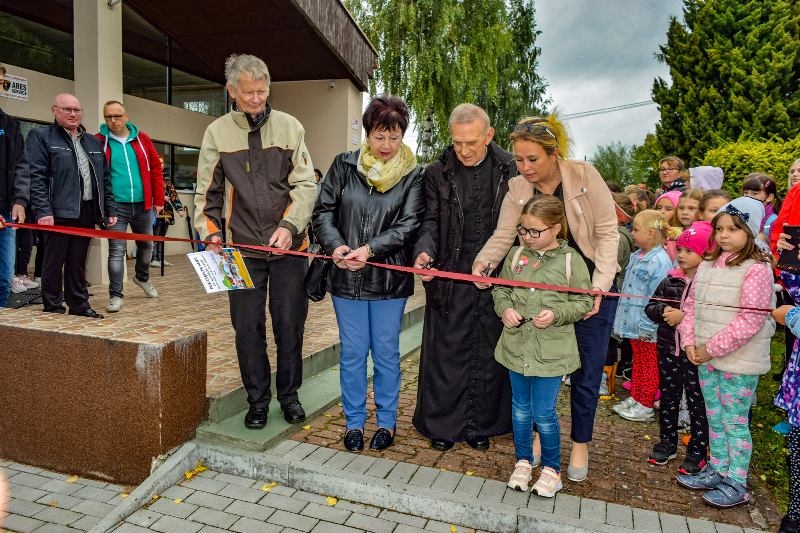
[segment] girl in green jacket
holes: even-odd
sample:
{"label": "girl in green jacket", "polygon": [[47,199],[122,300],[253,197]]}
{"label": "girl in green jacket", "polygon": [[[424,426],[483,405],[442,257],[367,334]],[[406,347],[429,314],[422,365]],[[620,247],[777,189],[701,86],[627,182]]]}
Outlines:
{"label": "girl in green jacket", "polygon": [[[496,360],[508,368],[512,387],[512,423],[516,460],[515,469],[508,483],[509,488],[526,491],[531,480],[531,470],[541,462],[541,475],[531,490],[539,496],[552,497],[562,488],[560,473],[560,425],[556,409],[556,401],[563,375],[576,371],[580,364],[573,323],[581,319],[591,308],[593,300],[589,294],[518,287],[498,286],[493,291],[495,310],[502,320],[504,328],[495,353]],[[523,206],[517,230],[523,245],[511,249],[504,263],[501,278],[584,289],[590,289],[590,278],[587,266],[579,253],[566,243],[567,225],[563,205],[558,198],[548,195],[536,195]],[[542,457],[534,457],[532,437],[534,429],[538,432]]]}

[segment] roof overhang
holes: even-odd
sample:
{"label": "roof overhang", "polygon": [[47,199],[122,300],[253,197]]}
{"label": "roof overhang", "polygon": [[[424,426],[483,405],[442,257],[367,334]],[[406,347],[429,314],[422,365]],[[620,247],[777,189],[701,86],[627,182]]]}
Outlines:
{"label": "roof overhang", "polygon": [[214,0],[171,1],[157,0],[124,0],[124,2],[166,35],[185,52],[171,58],[173,66],[211,80],[224,82],[224,59],[232,53],[249,53],[266,60],[273,81],[291,81],[333,79],[350,79],[360,91],[366,91],[377,61],[377,53],[340,0],[228,0],[221,2]]}
{"label": "roof overhang", "polygon": [[[193,0],[123,0],[122,5],[115,5],[114,9],[127,9],[123,20],[123,47],[126,52],[163,64],[171,63],[173,67],[211,81],[224,83],[224,59],[233,53],[249,53],[265,59],[273,81],[292,81],[338,79],[350,79],[359,90],[366,91],[377,62],[377,53],[340,0]],[[15,0],[0,0],[0,9],[69,33],[73,31],[72,0],[38,0],[34,3]],[[172,46],[166,51],[164,36],[168,38]]]}

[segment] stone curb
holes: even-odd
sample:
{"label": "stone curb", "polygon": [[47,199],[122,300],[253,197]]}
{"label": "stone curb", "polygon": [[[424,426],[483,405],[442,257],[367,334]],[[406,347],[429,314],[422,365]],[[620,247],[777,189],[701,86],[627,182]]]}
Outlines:
{"label": "stone curb", "polygon": [[171,487],[181,479],[186,471],[194,469],[197,464],[198,456],[197,445],[192,441],[181,446],[158,467],[134,490],[130,494],[123,502],[118,505],[93,528],[89,533],[105,533],[139,509],[156,495]]}
{"label": "stone curb", "polygon": [[[518,505],[434,489],[394,480],[387,470],[388,477],[374,477],[363,473],[367,467],[348,472],[345,467],[360,460],[374,465],[376,458],[336,451],[319,465],[319,450],[328,450],[312,444],[285,440],[266,452],[252,452],[214,443],[196,440],[182,446],[158,468],[118,506],[92,529],[90,533],[104,533],[123,521],[158,494],[175,484],[200,461],[209,469],[228,474],[276,482],[289,487],[420,517],[486,531],[509,532],[580,533],[633,531],[670,532],[729,531],[733,533],[756,533],[756,530],[706,521],[688,520],[684,517],[639,509],[561,494],[554,500],[541,500],[548,504],[541,507]],[[470,478],[476,484],[504,484],[475,476]],[[407,466],[416,469],[415,465],[395,463],[394,468]],[[513,493],[515,497],[522,497],[524,493]],[[329,461],[337,467],[324,466]]]}

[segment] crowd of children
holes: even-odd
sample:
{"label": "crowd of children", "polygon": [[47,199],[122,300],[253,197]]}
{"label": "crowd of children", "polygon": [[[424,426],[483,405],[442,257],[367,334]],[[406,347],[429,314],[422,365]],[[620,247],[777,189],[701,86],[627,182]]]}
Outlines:
{"label": "crowd of children", "polygon": [[[788,247],[786,235],[775,236],[782,203],[774,177],[758,172],[744,178],[741,197],[733,198],[725,191],[670,187],[657,198],[636,187],[614,194],[619,225],[619,301],[608,354],[615,363],[619,346],[633,355],[631,369],[616,374],[630,379],[630,396],[612,409],[627,420],[647,422],[659,415],[660,438],[647,459],[653,465],[663,465],[678,457],[681,405],[686,405],[688,437],[686,455],[678,468],[677,483],[688,490],[704,490],[703,501],[721,509],[749,502],[747,479],[752,449],[750,410],[759,378],[770,369],[770,343],[777,320],[796,333],[800,328],[800,311],[791,304],[776,309],[776,287],[769,245],[770,237]],[[510,370],[512,385],[512,410],[516,464],[508,486],[526,491],[535,467],[542,464],[541,474],[532,491],[551,498],[560,488],[559,424],[555,406],[561,375],[569,374],[579,363],[572,324],[581,319],[591,303],[586,294],[499,286],[494,289],[495,309],[505,325],[495,358]],[[521,244],[510,251],[500,277],[579,288],[589,288],[586,265],[563,238],[565,223],[561,202],[537,195],[523,208],[518,227]],[[800,515],[800,370],[797,344],[787,347],[787,364],[776,405],[788,411],[792,505],[780,531],[796,532]],[[800,297],[800,275],[783,276],[785,302]],[[542,455],[536,455],[531,433],[537,433]],[[608,394],[604,380],[600,393]]]}

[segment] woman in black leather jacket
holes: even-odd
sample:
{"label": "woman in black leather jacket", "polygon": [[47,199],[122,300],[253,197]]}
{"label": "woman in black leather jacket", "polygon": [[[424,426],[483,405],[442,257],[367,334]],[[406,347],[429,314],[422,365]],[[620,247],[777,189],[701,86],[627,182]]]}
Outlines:
{"label": "woman in black leather jacket", "polygon": [[331,270],[331,292],[340,334],[340,382],[342,390],[342,403],[346,421],[345,447],[351,451],[363,450],[363,433],[366,420],[367,370],[367,354],[372,351],[374,367],[373,387],[378,428],[371,440],[370,449],[381,450],[392,445],[395,430],[401,376],[399,358],[400,324],[407,299],[413,292],[414,280],[412,275],[369,265],[364,262],[407,266],[413,264],[412,247],[423,216],[424,202],[423,174],[411,149],[402,142],[409,116],[405,101],[390,95],[373,98],[362,117],[366,138],[359,151],[340,153],[335,159],[322,185],[313,216],[313,230],[325,253],[332,256],[336,267]]}

